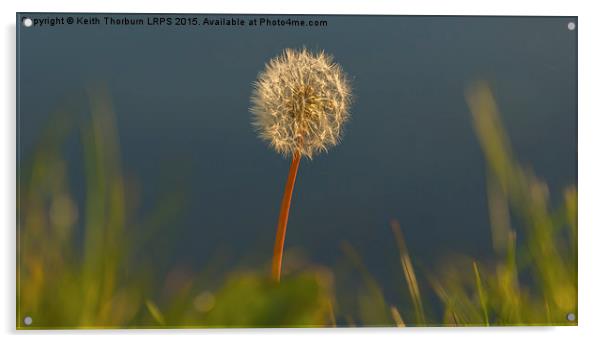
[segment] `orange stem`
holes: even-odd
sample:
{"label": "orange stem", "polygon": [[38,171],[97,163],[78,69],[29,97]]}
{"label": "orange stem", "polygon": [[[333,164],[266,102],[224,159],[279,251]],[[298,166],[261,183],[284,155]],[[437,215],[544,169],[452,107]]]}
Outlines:
{"label": "orange stem", "polygon": [[300,161],[300,157],[299,153],[295,153],[292,159],[288,176],[281,204],[280,211],[273,254],[272,267],[272,277],[276,282],[280,281],[284,244],[288,219],[289,215],[291,200],[297,173]]}

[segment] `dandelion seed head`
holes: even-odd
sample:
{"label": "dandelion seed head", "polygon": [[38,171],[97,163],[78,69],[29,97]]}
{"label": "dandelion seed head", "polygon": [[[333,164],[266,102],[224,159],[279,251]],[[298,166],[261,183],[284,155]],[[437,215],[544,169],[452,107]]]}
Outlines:
{"label": "dandelion seed head", "polygon": [[349,117],[349,109],[351,101],[351,89],[347,78],[340,65],[336,64],[331,56],[323,52],[312,53],[305,49],[300,50],[286,49],[282,54],[269,61],[255,83],[251,98],[253,122],[260,138],[266,141],[278,152],[286,156],[296,153],[309,158],[334,146],[340,141],[343,126]]}

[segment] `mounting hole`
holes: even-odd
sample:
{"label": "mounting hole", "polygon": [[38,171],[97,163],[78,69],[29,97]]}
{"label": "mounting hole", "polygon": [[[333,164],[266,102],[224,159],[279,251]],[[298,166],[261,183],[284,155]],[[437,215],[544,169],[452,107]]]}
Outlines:
{"label": "mounting hole", "polygon": [[567,26],[568,30],[572,31],[575,30],[576,26],[577,25],[573,22],[569,22]]}
{"label": "mounting hole", "polygon": [[572,322],[575,321],[576,317],[574,313],[569,313],[567,316],[567,320]]}
{"label": "mounting hole", "polygon": [[25,27],[30,27],[34,24],[33,23],[32,19],[26,17],[26,18],[23,19],[22,22]]}
{"label": "mounting hole", "polygon": [[27,326],[31,325],[33,322],[33,321],[32,317],[28,316],[26,316],[23,320],[24,324]]}

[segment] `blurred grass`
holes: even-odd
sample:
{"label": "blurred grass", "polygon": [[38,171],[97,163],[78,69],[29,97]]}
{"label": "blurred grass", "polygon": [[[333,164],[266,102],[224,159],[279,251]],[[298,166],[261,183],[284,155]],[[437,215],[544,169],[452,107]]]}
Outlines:
{"label": "blurred grass", "polygon": [[[406,303],[390,305],[391,312],[386,314],[385,307],[389,306],[385,301],[378,285],[359,260],[359,256],[355,252],[351,257],[369,289],[373,290],[372,309],[360,311],[360,320],[367,313],[377,319],[380,326],[388,326],[391,320],[398,326],[434,326],[577,325],[577,191],[575,185],[568,185],[564,192],[563,203],[556,208],[551,208],[548,185],[535,176],[534,172],[519,163],[513,153],[499,114],[493,94],[486,82],[476,82],[466,89],[466,97],[475,131],[484,154],[487,170],[487,191],[493,252],[496,257],[492,260],[479,261],[466,255],[450,256],[437,265],[436,272],[424,271],[430,288],[440,300],[443,312],[441,317],[425,315],[419,283],[398,220],[392,220],[391,227],[399,250],[400,264],[411,306]],[[575,321],[567,320],[570,313],[575,315]],[[370,321],[361,321],[359,325],[374,324]],[[347,246],[344,250],[350,255],[351,247]]]}
{"label": "blurred grass", "polygon": [[409,251],[405,243],[401,230],[401,226],[397,220],[393,220],[391,223],[392,230],[396,240],[400,256],[400,261],[405,279],[409,290],[415,313],[415,321],[417,325],[422,325],[426,324],[426,321],[423,307],[418,283],[414,268],[410,258]]}
{"label": "blurred grass", "polygon": [[357,313],[360,315],[358,319],[360,326],[388,326],[399,325],[398,320],[403,321],[400,317],[396,318],[386,300],[382,290],[363,262],[361,257],[358,252],[354,249],[350,243],[345,241],[341,246],[344,254],[351,263],[360,273],[362,283],[357,288],[358,308]]}
{"label": "blurred grass", "polygon": [[[157,275],[155,266],[144,257],[150,235],[159,236],[162,230],[172,230],[170,219],[179,213],[183,205],[179,194],[166,194],[147,217],[138,218],[134,202],[139,198],[135,185],[128,184],[121,166],[120,148],[114,113],[108,90],[102,86],[88,89],[88,104],[72,103],[52,115],[32,153],[19,162],[17,205],[18,230],[17,283],[17,329],[26,329],[200,327],[256,327],[287,326],[300,327],[333,325],[330,298],[330,287],[322,271],[309,270],[290,273],[279,288],[257,272],[249,271],[218,276],[227,280],[217,289],[208,289],[215,281],[206,279],[210,274],[192,274],[176,269],[166,275]],[[79,139],[82,150],[83,166],[72,166],[66,156],[66,147],[73,138]],[[85,179],[83,199],[79,199],[71,184],[77,178]],[[69,175],[68,170],[82,170],[82,175]],[[24,325],[24,317],[32,317],[31,325]],[[182,192],[176,188],[173,193]]]}
{"label": "blurred grass", "polygon": [[[519,163],[513,153],[489,86],[480,81],[467,89],[466,96],[475,130],[484,154],[487,170],[487,192],[494,259],[480,260],[465,256],[450,256],[433,271],[416,270],[399,222],[391,221],[392,235],[397,245],[404,298],[401,303],[390,303],[357,252],[348,241],[341,244],[343,255],[360,277],[358,282],[335,279],[328,269],[297,261],[291,248],[284,265],[285,274],[279,286],[271,282],[264,271],[248,269],[219,273],[220,257],[213,258],[203,271],[197,272],[175,265],[165,276],[145,257],[148,241],[160,235],[162,230],[173,230],[170,220],[178,215],[185,204],[178,188],[165,195],[150,214],[141,218],[136,212],[137,188],[129,183],[122,170],[118,135],[109,94],[103,87],[88,90],[89,104],[66,106],[52,116],[34,151],[19,163],[17,205],[18,210],[17,329],[92,328],[281,327],[374,326],[575,325],[567,320],[568,313],[577,313],[577,191],[574,185],[567,186],[561,206],[552,209],[546,184]],[[83,167],[71,168],[64,147],[75,135],[82,146]],[[79,195],[72,184],[74,177],[84,177],[85,193]],[[431,294],[437,295],[438,305],[424,299]],[[29,327],[22,323],[27,315],[34,320]],[[84,175],[70,175],[68,170],[80,170]]]}
{"label": "blurred grass", "polygon": [[439,275],[430,277],[432,287],[444,305],[443,324],[467,326],[510,325],[577,325],[577,320],[571,322],[566,317],[571,313],[577,315],[577,193],[575,185],[568,185],[564,193],[564,201],[558,208],[552,209],[547,185],[535,176],[534,172],[518,163],[505,133],[493,94],[486,82],[476,82],[466,90],[466,99],[471,113],[475,131],[484,154],[487,168],[488,199],[494,260],[478,261],[469,257],[457,257],[439,266]]}
{"label": "blurred grass", "polygon": [[[131,283],[125,275],[122,254],[129,244],[122,239],[125,213],[124,205],[123,182],[118,161],[119,152],[117,138],[113,127],[111,110],[105,94],[100,93],[90,97],[90,120],[80,125],[78,114],[79,106],[72,105],[58,112],[46,129],[31,159],[21,162],[18,197],[19,245],[17,276],[17,327],[22,329],[24,316],[33,318],[32,328],[117,326],[132,319],[140,302],[140,290],[144,289],[143,277]],[[71,190],[69,170],[63,151],[63,143],[75,133],[80,133],[81,141],[85,154],[86,208],[78,208],[76,196]],[[78,239],[76,229],[79,224],[85,227],[82,248],[78,250],[74,243]]]}
{"label": "blurred grass", "polygon": [[[564,203],[553,210],[550,200],[548,187],[534,172],[517,162],[505,133],[492,91],[486,82],[476,82],[467,89],[466,99],[471,112],[475,130],[484,154],[488,170],[488,190],[493,246],[498,256],[497,260],[482,264],[473,261],[475,276],[474,286],[468,286],[452,281],[446,287],[460,294],[466,308],[476,306],[482,308],[477,317],[467,315],[475,312],[472,308],[464,311],[463,316],[470,320],[464,324],[488,323],[490,319],[497,325],[572,325],[577,323],[566,320],[569,313],[577,314],[577,245],[577,194],[575,185],[569,185],[565,191]],[[447,311],[455,316],[461,315],[454,303],[446,302]]]}

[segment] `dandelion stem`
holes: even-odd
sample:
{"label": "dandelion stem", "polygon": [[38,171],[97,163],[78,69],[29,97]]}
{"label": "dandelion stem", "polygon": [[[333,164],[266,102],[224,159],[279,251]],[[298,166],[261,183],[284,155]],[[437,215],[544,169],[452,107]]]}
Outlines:
{"label": "dandelion stem", "polygon": [[272,277],[276,282],[280,281],[284,243],[289,213],[293,190],[300,161],[300,155],[297,151],[293,156],[281,204],[279,217],[274,248],[272,264]]}

